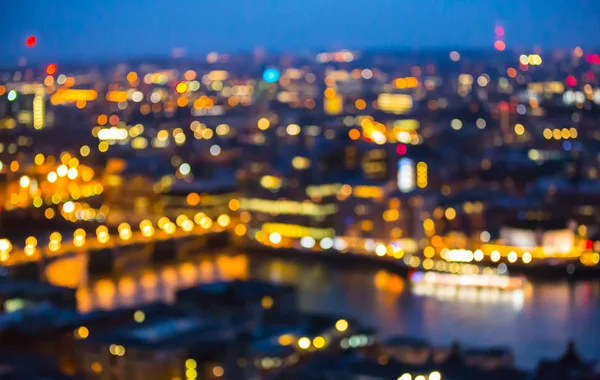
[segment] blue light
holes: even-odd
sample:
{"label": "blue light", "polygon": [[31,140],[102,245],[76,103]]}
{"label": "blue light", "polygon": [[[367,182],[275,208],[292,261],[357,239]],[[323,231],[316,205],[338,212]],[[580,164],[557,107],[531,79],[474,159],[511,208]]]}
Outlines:
{"label": "blue light", "polygon": [[572,143],[568,141],[564,141],[563,144],[563,149],[566,151],[570,151],[572,146],[571,144]]}
{"label": "blue light", "polygon": [[411,280],[415,283],[421,283],[423,280],[423,273],[418,271],[417,271],[415,272],[414,272],[411,278]]}
{"label": "blue light", "polygon": [[264,81],[268,83],[273,83],[277,82],[280,77],[280,73],[277,69],[271,68],[264,70],[263,77]]}

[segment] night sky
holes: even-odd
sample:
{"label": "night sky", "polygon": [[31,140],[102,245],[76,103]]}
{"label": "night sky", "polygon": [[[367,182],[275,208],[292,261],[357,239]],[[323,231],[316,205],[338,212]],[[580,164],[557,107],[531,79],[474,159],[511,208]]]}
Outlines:
{"label": "night sky", "polygon": [[[538,46],[543,48],[600,47],[600,1],[596,0],[1,0],[0,5],[0,65],[14,65],[19,57],[26,56],[30,62],[90,60],[168,55],[175,48],[187,48],[189,55],[200,55],[212,51],[247,51],[259,46],[269,51],[298,51],[312,49],[363,48],[412,49],[445,48],[491,48],[494,37],[494,26],[501,25],[505,28],[507,49]],[[37,36],[38,43],[34,49],[27,49],[23,42],[31,33]]]}

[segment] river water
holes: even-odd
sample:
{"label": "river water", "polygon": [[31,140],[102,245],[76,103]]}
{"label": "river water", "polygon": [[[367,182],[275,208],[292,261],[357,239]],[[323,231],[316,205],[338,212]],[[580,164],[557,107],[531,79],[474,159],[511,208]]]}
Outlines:
{"label": "river water", "polygon": [[383,338],[399,334],[425,338],[437,345],[447,345],[456,339],[468,346],[503,346],[513,349],[518,367],[532,370],[540,359],[546,357],[554,358],[562,353],[569,339],[574,339],[582,356],[587,359],[600,359],[600,283],[591,282],[569,283],[535,283],[521,291],[509,293],[474,291],[440,287],[433,289],[412,284],[403,277],[375,266],[358,264],[334,265],[319,260],[275,257],[264,254],[224,251],[175,264],[140,268],[122,275],[89,280],[78,259],[57,262],[47,269],[47,275],[52,283],[78,287],[77,295],[80,311],[88,311],[97,308],[108,309],[120,306],[133,306],[157,300],[173,302],[175,289],[218,280],[253,278],[293,284],[298,287],[301,308],[305,310],[347,315],[378,329]]}

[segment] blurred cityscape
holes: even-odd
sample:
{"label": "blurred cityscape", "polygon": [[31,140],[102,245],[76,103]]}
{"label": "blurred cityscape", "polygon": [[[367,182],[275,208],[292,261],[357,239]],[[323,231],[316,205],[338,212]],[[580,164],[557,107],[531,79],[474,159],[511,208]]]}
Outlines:
{"label": "blurred cityscape", "polygon": [[[600,50],[508,50],[502,26],[496,26],[491,50],[397,52],[342,50],[298,54],[272,53],[257,49],[250,53],[213,53],[197,58],[175,49],[171,58],[85,65],[63,63],[27,64],[0,71],[0,379],[128,379],[154,380],[239,379],[373,379],[414,380],[467,379],[600,379],[594,360],[600,357],[600,181]],[[25,40],[27,48],[36,48],[35,35]]]}

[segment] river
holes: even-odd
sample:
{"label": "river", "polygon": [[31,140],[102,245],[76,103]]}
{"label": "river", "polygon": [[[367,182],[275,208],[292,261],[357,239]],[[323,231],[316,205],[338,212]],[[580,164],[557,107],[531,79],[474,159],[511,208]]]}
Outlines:
{"label": "river", "polygon": [[57,262],[46,270],[50,282],[79,288],[77,294],[79,309],[84,312],[98,308],[107,309],[123,306],[133,306],[157,300],[173,302],[175,289],[220,280],[253,278],[293,284],[298,287],[301,308],[305,310],[348,315],[369,326],[377,328],[383,338],[399,334],[404,334],[424,338],[437,345],[447,345],[456,339],[468,346],[502,346],[511,348],[515,354],[517,366],[532,370],[540,359],[546,357],[554,358],[562,353],[569,339],[574,339],[582,356],[587,359],[600,359],[600,283],[593,282],[569,283],[535,283],[524,290],[510,293],[469,291],[452,288],[425,288],[413,285],[403,277],[372,265],[333,265],[316,259],[281,258],[266,254],[223,251],[180,263],[142,268],[123,275],[89,280],[78,259]]}

